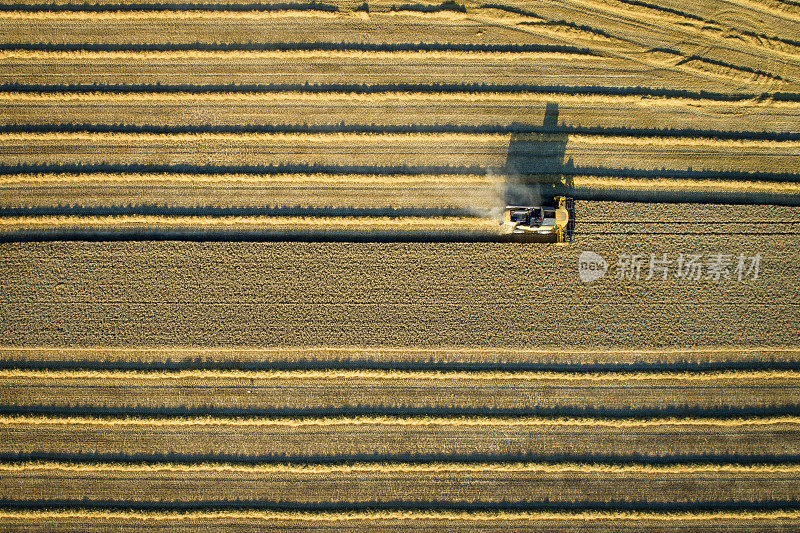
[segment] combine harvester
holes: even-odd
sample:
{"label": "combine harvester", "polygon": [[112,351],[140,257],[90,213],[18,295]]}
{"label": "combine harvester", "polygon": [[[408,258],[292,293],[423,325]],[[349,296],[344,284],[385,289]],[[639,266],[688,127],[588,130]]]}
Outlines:
{"label": "combine harvester", "polygon": [[574,231],[575,220],[574,213],[574,199],[558,195],[554,200],[554,206],[506,206],[501,224],[500,231],[501,240],[516,242],[554,242],[558,243],[571,242]]}

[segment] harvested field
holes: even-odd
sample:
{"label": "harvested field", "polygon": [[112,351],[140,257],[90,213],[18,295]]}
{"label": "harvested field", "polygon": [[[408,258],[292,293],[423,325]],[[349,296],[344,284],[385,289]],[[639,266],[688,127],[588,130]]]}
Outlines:
{"label": "harvested field", "polygon": [[[200,0],[181,5],[135,0],[24,0],[0,5],[0,490],[0,531],[393,531],[788,532],[800,526],[800,86],[800,6],[794,0],[516,0],[504,3],[351,1],[294,3]],[[506,205],[538,205],[560,195],[575,199],[575,236],[569,245],[501,242],[499,219]]]}

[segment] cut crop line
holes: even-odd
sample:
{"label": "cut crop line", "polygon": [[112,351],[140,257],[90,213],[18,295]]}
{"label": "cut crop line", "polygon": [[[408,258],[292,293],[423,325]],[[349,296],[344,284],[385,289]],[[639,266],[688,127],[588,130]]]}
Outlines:
{"label": "cut crop line", "polygon": [[272,42],[241,42],[227,40],[223,42],[139,43],[68,43],[60,42],[52,43],[32,42],[0,44],[0,50],[19,51],[39,51],[48,53],[61,52],[157,52],[170,53],[186,51],[221,52],[229,53],[248,52],[271,52],[290,53],[298,51],[308,51],[317,53],[327,51],[359,52],[366,53],[378,52],[401,53],[429,52],[500,53],[561,53],[587,55],[593,55],[589,48],[581,48],[564,45],[521,43],[513,44],[455,43],[370,43],[346,41],[338,42],[323,41],[278,43]]}
{"label": "cut crop line", "polygon": [[140,94],[145,91],[155,94],[176,94],[180,93],[201,94],[243,94],[247,93],[274,94],[289,92],[296,94],[327,94],[332,93],[379,94],[409,92],[427,94],[495,94],[555,94],[567,96],[584,95],[621,96],[626,97],[641,96],[647,98],[674,98],[715,101],[722,104],[744,102],[762,105],[772,102],[800,102],[800,94],[791,92],[770,92],[765,100],[763,93],[724,92],[703,90],[689,90],[677,88],[631,87],[618,87],[590,85],[578,86],[562,86],[522,84],[450,83],[353,83],[327,83],[249,84],[233,83],[211,84],[166,84],[160,83],[128,84],[96,83],[45,84],[10,83],[0,84],[2,92],[22,92],[37,94],[91,93],[101,91],[111,94]]}
{"label": "cut crop line", "polygon": [[[194,135],[215,134],[243,135],[250,134],[334,134],[387,135],[408,134],[529,135],[537,136],[558,134],[567,138],[595,135],[647,139],[653,138],[700,139],[783,142],[800,140],[800,133],[785,132],[658,128],[652,129],[594,126],[561,126],[557,128],[546,128],[537,125],[514,122],[510,124],[468,124],[469,120],[458,123],[453,122],[443,123],[418,122],[401,124],[367,124],[363,121],[357,121],[347,124],[311,124],[304,122],[233,124],[196,124],[180,120],[170,125],[138,122],[136,118],[150,111],[151,102],[139,102],[140,106],[147,105],[149,109],[136,109],[135,103],[129,102],[121,105],[127,123],[80,122],[80,118],[87,117],[70,103],[61,112],[53,110],[53,102],[39,102],[39,106],[48,106],[46,112],[51,118],[55,115],[73,114],[73,121],[69,123],[21,123],[0,125],[0,132],[21,134],[44,133],[55,134],[72,133],[95,134],[99,133],[122,134]],[[354,102],[342,102],[343,113],[355,113]],[[384,107],[386,115],[390,113],[386,102],[374,105]],[[435,116],[440,109],[421,110]],[[333,113],[331,104],[326,104],[326,115]],[[295,104],[300,102],[283,102],[283,106]],[[267,108],[263,112],[278,111]],[[475,111],[463,109],[466,114]],[[89,117],[98,110],[89,111]],[[116,104],[105,112],[112,111]],[[369,113],[377,110],[365,109]],[[396,108],[395,113],[404,112]],[[159,107],[165,103],[155,103]]]}
{"label": "cut crop line", "polygon": [[[487,354],[489,358],[465,360],[439,358],[432,354],[420,354],[421,359],[411,360],[403,357],[383,358],[340,357],[315,354],[269,358],[269,354],[264,354],[264,359],[239,361],[221,357],[204,358],[199,353],[188,359],[161,359],[157,357],[150,358],[145,353],[141,358],[132,353],[130,358],[115,358],[108,353],[102,358],[92,359],[92,354],[82,354],[84,358],[78,357],[49,358],[40,352],[41,358],[19,355],[0,357],[0,368],[9,369],[62,370],[75,370],[96,369],[101,370],[174,371],[190,369],[203,370],[300,370],[361,369],[452,372],[499,371],[545,371],[581,373],[648,371],[669,372],[702,372],[736,370],[769,370],[784,369],[793,371],[800,368],[800,363],[790,355],[774,352],[766,356],[757,355],[753,358],[709,358],[706,362],[699,358],[663,359],[664,354],[652,354],[663,358],[650,362],[637,359],[616,363],[604,362],[602,358],[586,363],[586,353],[579,357],[572,353],[562,362],[535,362],[527,363],[504,358],[498,353]],[[240,356],[247,357],[248,353],[244,352]]]}
{"label": "cut crop line", "polygon": [[475,217],[324,217],[216,216],[212,217],[196,216],[178,216],[123,215],[119,216],[48,216],[0,217],[0,228],[23,226],[43,228],[58,226],[81,227],[141,226],[186,226],[194,228],[252,226],[267,228],[276,227],[294,228],[337,229],[347,228],[354,229],[388,229],[440,228],[445,231],[452,230],[497,230],[498,224],[495,219]]}
{"label": "cut crop line", "polygon": [[116,472],[153,473],[157,472],[180,473],[228,472],[241,473],[286,473],[313,474],[370,472],[383,473],[433,473],[442,472],[475,473],[493,472],[504,473],[574,473],[645,474],[690,474],[713,473],[752,474],[800,474],[800,465],[786,464],[755,464],[751,465],[729,464],[696,464],[674,465],[562,463],[537,463],[527,462],[505,463],[379,463],[325,464],[265,464],[253,465],[229,463],[204,463],[190,464],[170,463],[148,464],[102,463],[71,463],[40,461],[42,462],[0,463],[0,472],[17,473],[46,470],[52,471],[97,473]]}
{"label": "cut crop line", "polygon": [[[573,181],[575,188],[588,187],[640,190],[667,189],[688,190],[699,190],[717,192],[739,191],[790,194],[800,194],[800,183],[763,182],[683,179],[679,180],[667,179],[648,179],[622,178],[618,179],[587,176],[574,176]],[[0,183],[4,182],[0,177]]]}
{"label": "cut crop line", "polygon": [[0,50],[0,60],[58,60],[62,59],[79,60],[162,60],[173,59],[215,59],[219,60],[242,59],[278,59],[289,61],[296,59],[317,59],[321,58],[342,59],[362,59],[367,58],[391,60],[406,59],[426,60],[435,59],[473,59],[477,61],[484,61],[488,59],[513,62],[526,59],[574,61],[579,58],[600,63],[607,59],[586,54],[573,54],[561,52],[520,52],[446,51],[384,51],[334,50],[244,51],[156,51],[56,51],[52,52],[17,50]]}
{"label": "cut crop line", "polygon": [[113,379],[153,380],[157,381],[189,379],[286,380],[306,380],[310,379],[331,380],[367,379],[374,380],[433,380],[448,381],[470,380],[555,381],[647,381],[676,380],[698,382],[729,380],[800,380],[800,371],[777,370],[765,371],[654,372],[561,373],[555,372],[462,372],[382,370],[293,370],[258,371],[186,370],[168,372],[69,370],[53,370],[47,371],[0,369],[0,379],[89,379],[98,380],[110,388],[114,386]]}
{"label": "cut crop line", "polygon": [[349,15],[341,13],[326,11],[304,10],[266,11],[256,10],[234,11],[184,10],[140,10],[136,11],[0,11],[0,20],[71,20],[91,22],[106,20],[242,20],[262,20],[289,19],[335,19],[339,20]]}
{"label": "cut crop line", "polygon": [[695,426],[741,428],[753,426],[796,425],[800,432],[800,417],[794,416],[744,418],[740,419],[721,419],[675,418],[642,420],[636,419],[566,418],[527,417],[523,418],[470,417],[442,418],[423,417],[419,418],[366,416],[331,418],[287,419],[257,418],[246,419],[209,417],[152,419],[131,417],[124,419],[80,417],[0,416],[0,425],[60,426],[139,427],[151,426],[160,427],[220,426],[243,427],[266,427],[270,426],[295,428],[306,427],[357,426],[407,426],[420,427],[431,426],[464,427],[595,427],[632,428],[674,426]]}
{"label": "cut crop line", "polygon": [[166,521],[203,523],[213,519],[274,521],[279,520],[306,522],[393,521],[461,521],[465,522],[544,521],[582,522],[587,521],[609,521],[614,522],[637,521],[661,521],[673,524],[679,520],[713,522],[721,520],[742,521],[800,520],[800,511],[713,511],[679,512],[605,511],[554,512],[497,511],[493,512],[445,511],[368,511],[322,512],[278,511],[188,511],[184,512],[170,511],[130,511],[75,509],[60,509],[43,511],[15,510],[0,510],[0,520],[15,520],[38,521],[45,519],[82,519],[111,521],[125,520],[138,522],[161,522]]}
{"label": "cut crop line", "polygon": [[[0,10],[0,19],[21,20],[84,20],[88,21],[105,20],[141,20],[160,19],[169,20],[180,19],[267,20],[289,18],[297,19],[304,18],[310,19],[363,20],[360,13],[332,10],[296,9],[266,10],[253,8],[259,4],[185,4],[187,9],[175,10],[173,5],[167,4],[164,10],[159,3],[133,5],[118,4],[117,9],[99,10],[52,10],[53,4],[48,5],[50,10],[33,11],[29,10]],[[471,16],[467,14],[448,12],[391,11],[376,13],[370,16],[383,19],[394,19],[405,18],[438,23],[447,22],[462,22],[471,20]],[[118,8],[134,6],[136,10],[122,10]],[[235,7],[235,10],[223,10],[218,7]],[[205,6],[211,6],[218,9],[210,10]],[[61,4],[74,8],[74,4]]]}
{"label": "cut crop line", "polygon": [[266,186],[317,186],[322,184],[363,185],[389,186],[396,185],[434,186],[445,185],[467,185],[492,186],[501,182],[501,178],[488,175],[444,175],[424,175],[332,174],[191,174],[93,173],[87,174],[53,173],[51,174],[28,174],[0,175],[0,186],[15,184],[56,184],[60,186],[67,186],[74,183],[84,187],[87,183],[98,184],[106,183],[139,184],[157,184],[161,185],[170,183],[193,184],[216,184],[245,183]]}
{"label": "cut crop line", "polygon": [[289,11],[312,12],[328,12],[335,13],[340,12],[336,6],[315,1],[307,2],[230,3],[204,2],[180,2],[166,3],[145,1],[137,3],[133,2],[129,3],[125,2],[117,3],[104,1],[92,3],[87,2],[43,3],[25,1],[17,2],[0,3],[0,11],[29,13],[48,12],[93,12],[168,11],[207,11],[218,12],[257,11],[278,12]]}
{"label": "cut crop line", "polygon": [[[489,143],[508,142],[512,134],[460,133],[353,133],[347,132],[325,133],[132,133],[88,132],[34,132],[30,133],[0,133],[0,144],[5,142],[99,141],[128,143],[137,141],[180,142],[186,141],[297,142],[329,143],[334,142],[372,143],[406,141],[421,141]],[[721,139],[697,137],[618,136],[598,134],[569,134],[568,143],[577,144],[643,146],[717,146],[725,148],[771,148],[778,147],[800,150],[800,141],[780,140]],[[545,142],[563,142],[564,134],[534,133],[518,134],[518,139]]]}
{"label": "cut crop line", "polygon": [[[87,132],[37,133],[0,133],[0,144],[6,141],[25,141],[29,142],[56,141],[102,141],[115,142],[156,141],[160,142],[179,141],[236,141],[259,142],[271,141],[288,142],[309,142],[327,144],[335,141],[342,142],[372,142],[430,140],[445,142],[469,141],[487,143],[508,141],[510,134],[472,134],[450,133],[351,133],[347,132],[331,133],[178,133],[174,134],[156,133],[129,133]],[[535,138],[544,141],[551,140],[555,142],[562,140],[562,136],[545,134]]]}
{"label": "cut crop line", "polygon": [[0,101],[12,103],[19,102],[40,102],[44,104],[55,102],[106,102],[127,104],[133,101],[152,103],[166,102],[187,103],[247,102],[271,104],[283,101],[316,103],[321,102],[366,102],[380,104],[387,102],[405,103],[412,102],[513,102],[547,103],[580,104],[590,103],[605,104],[617,104],[624,103],[648,107],[655,106],[676,107],[683,106],[740,107],[752,112],[762,109],[800,109],[800,101],[769,100],[765,101],[758,98],[724,101],[706,98],[669,97],[634,95],[575,94],[524,92],[511,93],[489,92],[384,92],[380,93],[338,92],[311,93],[282,91],[266,93],[242,92],[238,93],[222,92],[217,93],[209,92],[200,93],[182,92],[167,93],[131,92],[123,94],[104,92],[62,92],[58,93],[14,92],[0,92]]}
{"label": "cut crop line", "polygon": [[[0,346],[0,353],[5,352],[17,353],[22,352],[53,352],[57,353],[70,352],[81,353],[114,352],[126,354],[135,353],[149,354],[154,353],[175,354],[185,353],[200,356],[207,354],[232,353],[277,354],[282,355],[293,352],[305,354],[326,353],[366,355],[384,355],[388,353],[410,354],[464,354],[479,353],[525,355],[552,355],[555,348],[494,348],[484,349],[455,346],[426,348],[413,346],[405,347],[387,347],[375,348],[366,346],[318,347],[247,347],[225,348],[189,347],[90,347],[68,348],[41,346]],[[647,355],[680,354],[711,354],[777,352],[795,354],[800,358],[800,347],[786,346],[732,346],[730,347],[683,347],[652,349],[621,349],[617,348],[571,349],[565,350],[558,348],[560,353],[574,354],[582,356],[598,354],[636,354]]]}

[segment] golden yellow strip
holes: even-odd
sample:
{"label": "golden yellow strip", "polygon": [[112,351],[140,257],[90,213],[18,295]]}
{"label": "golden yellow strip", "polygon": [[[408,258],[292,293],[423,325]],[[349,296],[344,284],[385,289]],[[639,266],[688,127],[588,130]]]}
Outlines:
{"label": "golden yellow strip", "polygon": [[7,59],[32,60],[37,59],[75,59],[95,60],[102,59],[136,60],[195,59],[284,59],[282,60],[327,58],[342,59],[361,59],[366,58],[391,60],[406,59],[428,60],[433,59],[473,59],[477,61],[494,60],[502,60],[511,62],[521,60],[561,60],[567,62],[582,59],[598,63],[608,62],[609,58],[580,54],[573,54],[553,52],[498,52],[468,51],[360,51],[356,50],[346,51],[329,50],[309,51],[301,50],[279,51],[202,51],[198,50],[166,51],[46,51],[2,50],[0,54],[0,60]]}
{"label": "golden yellow strip", "polygon": [[397,473],[412,472],[418,473],[437,472],[532,472],[555,473],[645,473],[675,474],[712,473],[743,473],[750,474],[765,473],[800,473],[800,465],[786,464],[769,465],[705,464],[670,465],[609,465],[574,463],[549,464],[545,463],[430,463],[426,464],[406,463],[359,463],[336,465],[280,464],[247,465],[222,463],[174,464],[169,463],[136,465],[117,463],[89,464],[76,464],[56,462],[25,462],[21,463],[0,463],[0,472],[24,472],[34,470],[47,470],[77,472],[171,472],[181,473],[202,472],[283,473],[340,473],[363,472]]}
{"label": "golden yellow strip", "polygon": [[286,100],[303,102],[352,101],[383,103],[388,102],[513,102],[550,103],[555,102],[567,104],[595,103],[602,104],[626,103],[645,107],[662,106],[739,107],[756,114],[759,109],[800,108],[800,102],[750,99],[731,101],[720,101],[711,99],[675,98],[621,95],[524,93],[426,93],[394,92],[377,94],[336,92],[314,93],[281,92],[271,93],[129,93],[123,94],[92,92],[86,93],[30,93],[0,92],[0,101],[18,102],[59,102],[64,101],[87,102],[119,102],[124,103],[132,101],[179,102],[221,102],[232,101],[273,103]]}
{"label": "golden yellow strip", "polygon": [[343,184],[416,185],[425,184],[492,185],[501,180],[500,176],[474,174],[470,175],[362,175],[340,174],[169,174],[105,173],[77,174],[54,173],[50,174],[21,174],[0,176],[0,185],[22,183],[42,184],[47,183],[68,184],[72,182],[81,183],[126,182],[183,183],[250,183],[268,185],[333,184]]}
{"label": "golden yellow strip", "polygon": [[295,217],[237,216],[211,217],[189,216],[182,217],[125,215],[121,216],[46,216],[0,217],[0,228],[11,229],[18,227],[41,229],[64,227],[77,228],[153,227],[200,229],[209,228],[252,228],[265,230],[277,229],[352,230],[380,230],[384,229],[398,231],[423,229],[429,231],[458,231],[467,230],[496,232],[499,224],[496,220],[476,217],[429,218],[425,217]]}
{"label": "golden yellow strip", "polygon": [[337,19],[347,15],[325,11],[306,10],[290,11],[204,11],[200,10],[174,11],[110,11],[102,12],[80,11],[12,11],[0,12],[0,20],[76,20],[88,22],[106,20],[201,20],[254,20],[295,19],[307,18],[316,19]]}
{"label": "golden yellow strip", "polygon": [[430,426],[468,427],[472,426],[545,427],[564,426],[629,428],[671,426],[699,426],[722,427],[766,426],[784,424],[798,425],[800,431],[800,417],[794,416],[768,417],[752,417],[744,419],[718,419],[676,418],[643,420],[639,419],[561,418],[526,417],[509,419],[493,417],[479,418],[475,417],[445,418],[424,417],[416,418],[363,416],[344,418],[273,419],[263,418],[244,419],[208,417],[156,419],[138,418],[112,419],[81,417],[7,416],[0,416],[0,425],[69,425],[110,427],[115,426],[168,426],[172,427],[191,426],[236,426],[317,427],[357,425]]}
{"label": "golden yellow strip", "polygon": [[[511,135],[503,134],[422,133],[215,133],[180,133],[170,134],[148,133],[98,133],[80,132],[68,133],[0,133],[0,144],[4,141],[25,141],[30,142],[53,141],[110,141],[123,142],[146,141],[239,141],[257,142],[274,141],[289,142],[296,141],[321,143],[340,142],[360,142],[413,141],[426,140],[446,142],[461,142],[466,141],[491,143],[509,139]],[[564,136],[556,135],[535,135],[536,140],[549,141],[559,141]]]}
{"label": "golden yellow strip", "polygon": [[577,176],[573,179],[575,187],[641,190],[667,189],[672,190],[697,190],[715,192],[736,192],[796,194],[800,193],[800,183],[776,182],[741,181],[674,179],[599,178],[590,176]]}
{"label": "golden yellow strip", "polygon": [[[364,13],[360,12],[330,11],[307,9],[271,11],[252,10],[238,11],[214,11],[194,10],[168,11],[143,9],[135,11],[102,11],[98,12],[86,11],[12,11],[0,12],[0,20],[78,20],[87,22],[109,20],[194,20],[202,19],[244,20],[307,19],[316,19],[363,20]],[[424,13],[415,11],[400,10],[370,14],[371,18],[410,18],[426,20],[455,22],[470,21],[474,18],[467,14],[451,12],[438,12]],[[498,18],[494,20],[532,20],[532,17],[523,17],[512,15],[506,18]],[[491,17],[482,16],[480,20],[491,20]]]}
{"label": "golden yellow strip", "polygon": [[679,380],[691,382],[702,382],[731,380],[800,379],[800,371],[783,370],[694,372],[568,373],[546,372],[460,372],[377,370],[324,370],[270,371],[219,371],[185,370],[172,372],[65,370],[21,370],[1,369],[0,377],[4,379],[88,379],[105,380],[109,379],[166,380],[197,379],[268,379],[291,380],[324,379],[336,380],[359,379],[385,380],[486,381],[510,380],[517,381],[590,381],[613,382]]}
{"label": "golden yellow strip", "polygon": [[[337,142],[363,142],[410,141],[430,140],[440,142],[468,142],[493,143],[506,141],[511,138],[511,134],[425,133],[272,133],[186,133],[166,134],[144,133],[98,133],[77,132],[73,133],[0,133],[0,143],[7,141],[25,141],[30,142],[53,141],[109,141],[124,142],[147,141],[243,141],[252,142],[279,141],[283,142],[294,141],[324,143]],[[717,146],[721,148],[765,148],[800,149],[800,141],[740,140],[722,140],[710,138],[688,137],[657,137],[615,136],[577,134],[568,136],[568,143],[575,144],[648,146]],[[528,139],[541,142],[564,142],[564,134],[521,134],[516,137],[520,140]]]}
{"label": "golden yellow strip", "polygon": [[[468,354],[478,352],[484,352],[509,355],[517,354],[545,355],[554,353],[554,349],[520,348],[495,348],[483,349],[456,347],[386,347],[376,348],[364,346],[329,347],[273,347],[255,348],[251,347],[231,348],[185,347],[163,348],[135,348],[101,347],[69,348],[41,346],[16,347],[0,346],[0,355],[4,352],[18,353],[23,352],[61,352],[95,353],[118,352],[126,354],[131,353],[152,353],[162,352],[166,354],[184,353],[194,355],[225,353],[283,354],[297,352],[305,354],[322,353],[334,353],[346,355],[357,355],[387,353],[434,354]],[[700,347],[640,349],[571,349],[557,348],[559,352],[589,356],[597,354],[634,354],[646,356],[651,355],[702,354],[750,353],[755,354],[777,352],[786,352],[800,356],[800,347],[768,346],[743,346],[741,347]]]}
{"label": "golden yellow strip", "polygon": [[569,143],[580,143],[600,145],[608,145],[612,144],[636,146],[718,146],[722,148],[772,147],[800,149],[800,141],[743,140],[718,139],[698,137],[653,137],[588,135],[582,134],[578,135],[568,135]]}
{"label": "golden yellow strip", "polygon": [[[363,19],[363,12],[333,12],[321,10],[305,9],[294,10],[290,9],[275,11],[248,10],[240,11],[208,11],[191,9],[178,11],[158,10],[116,11],[12,11],[0,12],[0,20],[76,20],[89,22],[107,20],[196,20],[200,19],[245,20],[302,19]],[[373,18],[411,18],[427,20],[456,21],[469,21],[472,17],[466,14],[450,12],[438,12],[424,13],[413,11],[397,11],[371,14]],[[530,20],[531,17],[511,16],[516,20]],[[153,6],[160,6],[156,2]],[[488,17],[480,17],[484,20]]]}
{"label": "golden yellow strip", "polygon": [[789,520],[800,519],[800,511],[754,511],[674,512],[605,512],[601,511],[581,512],[463,512],[441,511],[365,511],[334,513],[330,512],[311,513],[307,512],[257,511],[199,511],[177,512],[117,511],[98,511],[78,509],[72,510],[22,511],[0,510],[0,519],[18,519],[39,520],[45,518],[61,519],[70,518],[79,518],[113,520],[161,521],[169,520],[180,521],[202,521],[216,519],[296,520],[303,522],[336,522],[374,520],[455,520],[471,522],[516,521],[535,521],[542,520],[565,521],[653,521],[700,520],[706,521],[725,520]]}

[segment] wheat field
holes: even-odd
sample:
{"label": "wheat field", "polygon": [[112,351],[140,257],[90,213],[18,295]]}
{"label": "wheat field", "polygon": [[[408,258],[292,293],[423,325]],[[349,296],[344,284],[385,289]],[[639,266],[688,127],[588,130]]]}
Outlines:
{"label": "wheat field", "polygon": [[[375,531],[790,532],[800,528],[800,127],[800,4],[793,0],[517,0],[487,4],[472,0],[288,2],[221,0],[164,3],[147,0],[19,0],[0,5],[0,531]],[[498,218],[507,204],[535,204],[558,195],[575,198],[575,233],[569,245],[500,242]],[[586,283],[579,274],[588,251],[606,263],[601,278]]]}

